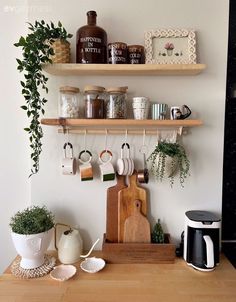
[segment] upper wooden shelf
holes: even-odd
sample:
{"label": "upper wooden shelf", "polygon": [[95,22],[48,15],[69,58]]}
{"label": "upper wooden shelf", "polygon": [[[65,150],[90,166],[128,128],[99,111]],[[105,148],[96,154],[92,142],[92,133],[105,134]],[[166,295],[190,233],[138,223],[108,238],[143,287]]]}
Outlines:
{"label": "upper wooden shelf", "polygon": [[56,64],[52,64],[44,65],[43,69],[50,74],[60,76],[86,75],[95,75],[112,76],[110,75],[118,76],[122,75],[124,76],[128,76],[165,75],[196,75],[202,72],[206,68],[206,64],[72,64],[74,63],[62,64],[58,63]]}
{"label": "upper wooden shelf", "polygon": [[94,127],[99,128],[114,127],[125,128],[130,127],[141,128],[150,127],[154,128],[169,127],[192,127],[199,126],[203,124],[201,120],[194,119],[176,120],[151,120],[149,119],[145,120],[123,119],[63,119],[49,118],[45,118],[41,120],[41,124],[46,125],[57,126],[80,127]]}

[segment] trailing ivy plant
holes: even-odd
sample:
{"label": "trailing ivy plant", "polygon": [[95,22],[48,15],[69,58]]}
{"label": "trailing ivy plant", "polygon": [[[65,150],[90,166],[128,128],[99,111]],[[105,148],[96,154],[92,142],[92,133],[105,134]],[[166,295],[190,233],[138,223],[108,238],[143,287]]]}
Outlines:
{"label": "trailing ivy plant", "polygon": [[41,22],[35,21],[34,25],[29,22],[29,34],[25,37],[21,36],[18,42],[14,44],[17,47],[21,47],[23,58],[21,59],[16,59],[18,64],[17,68],[20,72],[24,72],[24,80],[20,82],[22,87],[22,94],[25,99],[25,104],[20,107],[26,111],[27,115],[30,120],[29,126],[23,129],[29,133],[29,137],[31,152],[31,158],[33,162],[30,175],[35,174],[39,171],[39,159],[42,148],[42,144],[41,140],[43,136],[43,132],[40,123],[40,115],[45,113],[44,106],[47,101],[45,98],[40,95],[39,88],[43,89],[47,94],[48,92],[47,84],[48,78],[42,73],[42,64],[52,63],[51,57],[55,54],[52,45],[57,38],[65,41],[73,36],[67,32],[59,21],[57,27],[53,23],[47,24],[42,20]]}
{"label": "trailing ivy plant", "polygon": [[170,182],[171,187],[173,186],[175,173],[178,168],[179,172],[179,176],[180,184],[183,188],[185,179],[189,176],[190,162],[186,154],[184,147],[178,143],[171,143],[163,141],[158,143],[155,148],[151,154],[148,158],[147,161],[151,162],[151,169],[153,173],[158,180],[162,181],[165,175],[166,169],[167,169],[166,164],[167,156],[171,157],[171,161],[170,174],[168,175]]}

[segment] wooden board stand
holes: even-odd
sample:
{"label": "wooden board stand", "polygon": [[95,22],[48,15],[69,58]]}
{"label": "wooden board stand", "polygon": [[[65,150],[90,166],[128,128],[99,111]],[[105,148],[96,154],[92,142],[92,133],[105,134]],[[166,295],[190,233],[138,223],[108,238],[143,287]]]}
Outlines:
{"label": "wooden board stand", "polygon": [[111,243],[106,240],[106,234],[104,234],[102,249],[103,257],[108,263],[174,263],[175,257],[175,245],[171,241],[169,234],[165,234],[165,244],[143,243]]}

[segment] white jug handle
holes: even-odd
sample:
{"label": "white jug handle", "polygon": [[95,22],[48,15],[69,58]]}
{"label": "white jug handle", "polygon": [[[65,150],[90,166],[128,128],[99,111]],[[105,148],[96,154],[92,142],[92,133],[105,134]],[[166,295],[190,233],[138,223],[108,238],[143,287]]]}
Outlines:
{"label": "white jug handle", "polygon": [[213,268],[214,266],[214,247],[211,237],[208,235],[204,235],[203,238],[206,244],[206,252],[207,256],[206,267],[209,268]]}
{"label": "white jug handle", "polygon": [[89,256],[97,243],[98,243],[100,239],[98,238],[94,244],[92,246],[89,251],[86,255],[80,255],[81,258],[85,258],[89,257]]}

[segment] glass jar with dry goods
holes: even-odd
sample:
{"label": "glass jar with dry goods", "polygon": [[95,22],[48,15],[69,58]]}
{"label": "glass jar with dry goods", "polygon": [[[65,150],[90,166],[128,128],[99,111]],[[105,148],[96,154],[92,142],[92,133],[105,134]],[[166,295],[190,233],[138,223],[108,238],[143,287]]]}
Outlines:
{"label": "glass jar with dry goods", "polygon": [[104,87],[88,85],[84,87],[85,103],[85,118],[92,119],[102,119],[104,118],[105,108],[105,89]]}
{"label": "glass jar with dry goods", "polygon": [[113,87],[107,88],[107,93],[106,114],[106,118],[111,119],[126,119],[127,117],[127,91],[128,87],[124,86],[126,87]]}
{"label": "glass jar with dry goods", "polygon": [[62,118],[78,118],[79,116],[79,105],[78,96],[80,91],[79,88],[75,87],[67,86],[62,86],[64,87],[60,87],[59,92],[60,90],[59,101],[59,117]]}

